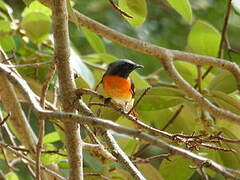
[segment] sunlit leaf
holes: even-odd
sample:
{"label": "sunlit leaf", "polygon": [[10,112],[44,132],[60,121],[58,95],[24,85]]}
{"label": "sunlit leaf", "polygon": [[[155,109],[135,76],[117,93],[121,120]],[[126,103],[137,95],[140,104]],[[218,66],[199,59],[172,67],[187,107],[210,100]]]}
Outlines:
{"label": "sunlit leaf", "polygon": [[7,180],[19,180],[19,179],[16,173],[12,172],[10,172],[5,175],[6,179]]}
{"label": "sunlit leaf", "polygon": [[70,59],[71,65],[74,70],[78,75],[79,76],[89,85],[89,87],[93,88],[95,84],[95,82],[94,77],[92,73],[89,69],[82,61],[79,55],[72,49],[71,50],[71,54]]}
{"label": "sunlit leaf", "polygon": [[220,33],[211,25],[204,21],[198,20],[193,26],[188,36],[188,46],[190,49],[190,50],[194,52],[202,55],[206,55],[216,57],[218,53],[219,46],[221,37]]}
{"label": "sunlit leaf", "polygon": [[[196,112],[192,112],[191,108],[189,108],[185,103],[185,106],[182,111],[168,127],[167,130],[168,132],[175,133],[184,132],[182,133],[190,134],[196,130],[197,130],[197,124],[196,117],[197,119],[197,114]],[[149,124],[154,124],[154,126],[158,129],[162,129],[171,119],[177,110],[178,110],[179,106],[169,108],[152,111],[138,111],[142,121]]]}
{"label": "sunlit leaf", "polygon": [[133,17],[134,18],[128,18],[130,17],[123,16],[131,25],[135,27],[140,25],[145,21],[147,14],[147,4],[145,0],[119,0],[119,5],[120,9],[124,11]]}
{"label": "sunlit leaf", "polygon": [[43,141],[43,143],[52,143],[60,140],[60,137],[58,133],[57,132],[54,132],[50,133],[44,136]]}
{"label": "sunlit leaf", "polygon": [[23,17],[21,24],[22,28],[26,31],[26,35],[35,42],[37,43],[41,42],[46,39],[51,27],[51,17],[41,12],[32,12]]}
{"label": "sunlit leaf", "polygon": [[11,31],[10,22],[5,20],[0,20],[0,37],[5,36],[7,34]]}
{"label": "sunlit leaf", "polygon": [[[184,102],[184,94],[177,90],[173,88],[151,88],[147,93],[141,100],[137,107],[137,110],[140,111],[150,111],[162,109],[172,107]],[[135,98],[136,100],[140,97],[144,90],[140,90],[136,92],[136,96]]]}
{"label": "sunlit leaf", "polygon": [[[185,158],[177,156],[170,157],[171,161],[165,160],[163,160],[160,166],[160,168],[159,170],[161,174],[165,180],[185,180],[191,177],[193,173],[196,170],[189,168],[189,165],[191,165],[190,161]],[[174,174],[173,172],[174,170]]]}
{"label": "sunlit leaf", "polygon": [[110,54],[102,53],[99,53],[95,54],[89,54],[85,56],[82,57],[82,59],[92,62],[105,62],[107,63],[117,60],[118,58]]}
{"label": "sunlit leaf", "polygon": [[3,36],[5,37],[1,37],[0,40],[0,45],[3,49],[4,51],[8,52],[12,50],[16,49],[16,45],[14,40],[13,40],[12,36]]}
{"label": "sunlit leaf", "polygon": [[[240,165],[240,153],[239,148],[240,148],[239,144],[228,143],[224,143],[223,142],[222,147],[229,149],[233,149],[237,151],[235,152],[226,152],[220,151],[219,153],[221,157],[224,166],[235,169],[238,169]],[[233,139],[238,139],[240,138],[233,133],[235,132],[232,132],[232,128],[228,128],[232,126],[233,125],[227,126],[221,128],[222,135],[223,135],[228,138]]]}
{"label": "sunlit leaf", "polygon": [[133,154],[139,145],[139,142],[138,141],[134,139],[130,139],[130,141],[129,139],[126,145],[125,143],[125,147],[123,149],[126,154],[129,155]]}
{"label": "sunlit leaf", "polygon": [[183,17],[186,22],[191,23],[192,21],[192,11],[191,6],[189,2],[189,0],[167,0],[170,5]]}
{"label": "sunlit leaf", "polygon": [[68,160],[67,159],[65,160],[61,160],[58,164],[59,168],[64,169],[68,169],[69,167]]}
{"label": "sunlit leaf", "polygon": [[144,89],[148,87],[150,87],[150,86],[147,82],[147,81],[142,78],[144,77],[141,77],[137,72],[133,72],[130,74],[130,78],[133,80],[135,88],[138,89]]}
{"label": "sunlit leaf", "polygon": [[233,75],[233,74],[228,71],[224,70],[221,71],[216,75],[214,79],[209,83],[208,88],[210,90],[214,90],[221,91],[228,94],[233,92],[237,89],[237,85],[236,80]]}
{"label": "sunlit leaf", "polygon": [[240,1],[238,0],[232,0],[231,3],[233,8],[238,15],[240,15]]}
{"label": "sunlit leaf", "polygon": [[195,66],[192,64],[184,62],[179,61],[175,61],[174,64],[177,70],[183,78],[191,84],[192,84],[192,85],[196,83],[197,73],[196,66]]}
{"label": "sunlit leaf", "polygon": [[138,164],[137,166],[145,178],[149,180],[164,180],[164,179],[161,175],[159,171],[153,167],[150,163],[140,163],[142,164]]}
{"label": "sunlit leaf", "polygon": [[58,163],[62,161],[67,159],[67,157],[57,154],[51,154],[43,153],[41,156],[41,162],[42,160],[43,164],[48,165],[54,163]]}
{"label": "sunlit leaf", "polygon": [[[67,159],[67,157],[65,156],[59,155],[61,154],[51,153],[42,153],[41,156],[41,162],[43,162],[43,164],[47,165],[53,163],[58,163],[63,160]],[[47,145],[45,142],[44,147],[44,149],[49,151],[53,151],[57,150],[55,146],[54,145],[49,143]],[[61,153],[65,155],[67,154],[64,152],[59,152]]]}
{"label": "sunlit leaf", "polygon": [[98,53],[105,53],[106,49],[105,51],[105,48],[104,44],[101,38],[93,32],[89,30],[86,28],[82,27],[82,30],[86,38],[93,49]]}
{"label": "sunlit leaf", "polygon": [[23,12],[22,11],[22,16],[24,16],[30,13],[35,12],[40,12],[46,15],[49,15],[49,17],[52,13],[51,9],[50,9],[42,4],[38,1],[34,0],[36,1],[30,0],[31,1],[29,6],[25,8]]}
{"label": "sunlit leaf", "polygon": [[234,98],[228,95],[223,92],[219,91],[210,91],[210,98],[213,99],[214,102],[218,104],[218,106],[222,107],[222,108],[233,112],[237,114],[240,114],[240,101],[236,98]]}

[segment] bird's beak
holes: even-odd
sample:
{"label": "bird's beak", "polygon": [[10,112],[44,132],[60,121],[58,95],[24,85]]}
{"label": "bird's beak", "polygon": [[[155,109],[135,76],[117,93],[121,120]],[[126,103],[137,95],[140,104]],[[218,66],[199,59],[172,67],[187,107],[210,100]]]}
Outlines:
{"label": "bird's beak", "polygon": [[135,69],[140,69],[144,67],[143,65],[136,64],[135,67]]}

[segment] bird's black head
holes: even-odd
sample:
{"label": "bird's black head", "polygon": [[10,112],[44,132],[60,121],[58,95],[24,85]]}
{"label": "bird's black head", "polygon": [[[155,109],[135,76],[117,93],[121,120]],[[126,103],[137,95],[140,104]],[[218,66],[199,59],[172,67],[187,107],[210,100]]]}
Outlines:
{"label": "bird's black head", "polygon": [[117,75],[124,78],[128,78],[129,74],[134,70],[139,68],[143,68],[145,66],[140,65],[135,63],[130,60],[126,59],[122,59],[115,61],[109,64],[108,68],[105,74],[108,75]]}

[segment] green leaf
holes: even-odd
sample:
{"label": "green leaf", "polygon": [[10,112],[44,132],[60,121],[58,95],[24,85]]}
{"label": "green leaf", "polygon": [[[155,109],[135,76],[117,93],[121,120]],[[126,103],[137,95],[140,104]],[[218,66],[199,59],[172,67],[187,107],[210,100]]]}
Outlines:
{"label": "green leaf", "polygon": [[37,43],[44,41],[47,37],[48,33],[50,32],[51,24],[51,18],[47,15],[41,12],[32,12],[23,17],[21,24],[22,28],[26,31],[26,35],[32,40]]}
{"label": "green leaf", "polygon": [[149,180],[164,180],[164,179],[160,174],[160,172],[156,169],[149,163],[142,163],[137,165],[138,168],[146,179]]}
{"label": "green leaf", "polygon": [[235,77],[230,72],[225,70],[221,70],[209,84],[208,89],[210,90],[214,90],[221,91],[228,94],[234,92],[236,89],[237,91],[237,85]]}
{"label": "green leaf", "polygon": [[130,156],[131,155],[134,153],[139,145],[139,142],[137,140],[133,139],[129,139],[127,143],[126,143],[124,148],[123,149],[123,150],[126,154]]}
{"label": "green leaf", "polygon": [[38,1],[29,0],[31,1],[29,6],[25,8],[23,12],[22,11],[22,16],[25,16],[30,13],[35,12],[40,12],[46,15],[51,16],[52,14],[52,13],[51,9],[45,6]]}
{"label": "green leaf", "polygon": [[12,172],[10,172],[5,175],[6,179],[7,180],[19,180],[19,179],[16,173]]}
{"label": "green leaf", "polygon": [[13,41],[13,37],[9,36],[3,36],[5,37],[1,37],[0,40],[0,45],[3,49],[4,51],[8,52],[12,50],[16,49],[16,45],[14,39]]}
{"label": "green leaf", "polygon": [[240,15],[240,1],[238,0],[232,0],[231,3],[233,8],[238,15]]}
{"label": "green leaf", "polygon": [[23,0],[24,3],[28,6],[35,0]]}
{"label": "green leaf", "polygon": [[93,32],[89,30],[86,28],[82,27],[82,30],[86,38],[93,49],[98,53],[105,53],[106,49],[105,51],[105,48],[104,44],[101,38]]}
{"label": "green leaf", "polygon": [[60,140],[60,136],[59,136],[58,132],[51,132],[53,133],[48,133],[48,134],[44,136],[43,141],[43,143],[52,143]]}
{"label": "green leaf", "polygon": [[[190,134],[197,130],[197,123],[196,119],[197,117],[197,113],[192,111],[192,110],[189,106],[185,104],[185,106],[182,111],[177,117],[174,121],[167,129],[167,131],[173,133],[177,133],[182,132],[186,134]],[[173,107],[154,111],[138,111],[139,115],[144,122],[149,124],[153,124],[155,128],[161,129],[166,125],[173,116],[176,111],[178,110],[179,106],[175,106],[177,107]]]}
{"label": "green leaf", "polygon": [[[173,88],[153,88],[149,90],[146,95],[142,98],[137,107],[137,111],[151,111],[163,109],[175,106],[179,104],[184,102],[184,94],[177,90]],[[136,92],[135,100],[137,100],[141,95],[144,91],[145,90],[140,90]]]}
{"label": "green leaf", "polygon": [[192,85],[196,83],[197,73],[196,66],[195,66],[192,64],[186,62],[176,61],[175,60],[174,64],[177,70],[183,78],[187,81]]}
{"label": "green leaf", "polygon": [[143,79],[143,77],[136,72],[132,72],[130,75],[130,77],[134,83],[135,88],[138,89],[144,89],[148,87],[150,87],[150,86],[147,81]]}
{"label": "green leaf", "polygon": [[[222,143],[222,147],[230,149],[234,149],[237,151],[235,152],[227,152],[219,151],[219,153],[221,157],[223,164],[224,165],[227,167],[235,169],[239,169],[240,165],[240,152],[239,150],[240,148],[239,144],[227,143]],[[231,128],[228,128],[232,126],[233,125],[227,126],[226,126],[220,129],[223,133],[224,137],[226,137],[232,139],[239,139],[239,136],[237,136],[233,133]],[[228,124],[230,124],[229,122]],[[227,125],[226,123],[225,125]]]}
{"label": "green leaf", "polygon": [[[48,165],[52,163],[58,163],[63,160],[66,160],[67,158],[67,157],[59,155],[60,154],[54,154],[42,153],[41,156],[41,162],[42,160],[43,164]],[[44,147],[44,149],[47,150],[52,151],[56,150],[56,147],[52,144],[48,143],[47,145],[45,142]],[[64,152],[59,152],[61,153],[66,155],[66,153]]]}
{"label": "green leaf", "polygon": [[10,16],[11,16],[13,11],[11,7],[3,1],[1,0],[0,1],[0,10],[2,10],[8,14]]}
{"label": "green leaf", "polygon": [[145,21],[147,14],[147,4],[145,0],[119,0],[119,5],[120,9],[132,16],[134,18],[128,18],[130,17],[123,16],[131,25],[135,27],[140,25]]}
{"label": "green leaf", "polygon": [[82,59],[86,60],[87,61],[94,62],[92,63],[102,62],[100,63],[104,62],[108,63],[114,61],[118,59],[118,58],[110,54],[103,53],[100,53],[96,54],[90,54],[83,56],[82,55]]}
{"label": "green leaf", "polygon": [[71,50],[70,62],[73,69],[89,86],[91,88],[93,88],[95,84],[95,82],[94,77],[92,73],[89,69],[82,61],[79,55],[72,49]]}
{"label": "green leaf", "polygon": [[9,34],[10,31],[11,33],[11,29],[12,30],[10,25],[12,24],[8,21],[4,20],[0,20],[0,37],[1,37],[5,36]]}
{"label": "green leaf", "polygon": [[64,169],[69,169],[69,166],[67,158],[66,160],[61,160],[58,164],[59,168]]}
{"label": "green leaf", "polygon": [[222,108],[230,111],[237,114],[240,114],[240,101],[236,98],[232,97],[228,95],[223,92],[219,91],[210,91],[210,98]]}
{"label": "green leaf", "polygon": [[164,178],[166,180],[185,180],[190,178],[195,170],[190,168],[189,169],[189,165],[191,165],[190,161],[185,158],[177,156],[173,156],[169,159],[171,159],[171,161],[165,160],[163,160],[160,166],[160,168],[159,170],[161,174]]}
{"label": "green leaf", "polygon": [[104,168],[101,162],[102,161],[100,161],[94,157],[88,152],[84,150],[83,153],[84,160],[84,164],[90,168],[95,172],[103,172]]}
{"label": "green leaf", "polygon": [[62,161],[67,159],[67,157],[59,155],[60,154],[49,154],[45,153],[41,155],[41,161],[42,161],[44,165],[48,165],[54,163],[58,163]]}
{"label": "green leaf", "polygon": [[189,0],[167,0],[170,5],[184,18],[184,20],[190,24],[192,21],[192,11],[191,6],[189,2]]}
{"label": "green leaf", "polygon": [[198,20],[193,26],[188,36],[188,48],[192,51],[199,54],[204,55],[210,56],[217,57],[221,36],[219,32],[211,25],[204,21]]}

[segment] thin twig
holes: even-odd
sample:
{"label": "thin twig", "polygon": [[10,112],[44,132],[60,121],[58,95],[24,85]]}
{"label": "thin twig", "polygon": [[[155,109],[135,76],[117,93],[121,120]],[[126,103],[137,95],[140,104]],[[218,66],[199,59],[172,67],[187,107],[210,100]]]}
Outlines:
{"label": "thin twig", "polygon": [[8,113],[6,117],[4,117],[0,123],[0,127],[4,125],[3,124],[7,121],[10,116],[11,113]]}
{"label": "thin twig", "polygon": [[179,114],[180,114],[184,107],[184,105],[181,105],[173,115],[170,119],[161,130],[164,131],[176,120]]}
{"label": "thin twig", "polygon": [[83,143],[83,147],[84,149],[97,152],[105,158],[109,160],[117,161],[115,160],[117,160],[112,154],[108,152],[102,144],[97,144]]}
{"label": "thin twig", "polygon": [[[0,146],[13,153],[17,156],[27,161],[32,165],[35,166],[36,164],[36,162],[28,157],[20,153],[9,146],[8,145],[1,142],[0,141]],[[58,180],[66,180],[66,179],[55,172],[51,170],[46,167],[41,165],[40,168],[46,172],[47,173],[51,175]]]}
{"label": "thin twig", "polygon": [[208,162],[205,167],[211,168],[213,170],[219,173],[220,173],[226,177],[238,179],[236,174],[240,175],[240,171],[236,170],[229,170],[229,168],[224,167],[211,160],[193,153],[184,149],[170,145],[167,143],[163,141],[158,138],[154,137],[143,132],[142,131],[124,127],[117,124],[109,120],[105,120],[103,119],[86,116],[77,115],[72,113],[52,112],[40,112],[40,117],[51,120],[55,119],[56,120],[60,120],[66,122],[71,121],[76,123],[92,125],[103,128],[110,129],[116,132],[125,134],[143,140],[163,149],[169,152],[180,155],[193,161],[198,164],[200,164],[204,162]]}
{"label": "thin twig", "polygon": [[[135,123],[140,127],[154,134],[158,135],[171,139],[178,141],[183,143],[186,142],[186,139],[194,139],[194,141],[198,140],[198,142],[202,141],[203,143],[203,139],[198,139],[203,137],[207,136],[203,134],[197,135],[193,135],[175,134],[171,134],[164,131],[159,130],[147,125],[140,121],[136,121],[136,119],[134,116],[130,115],[123,111],[122,110],[122,109],[110,101],[108,104],[104,103],[91,103],[90,106],[93,105],[95,105],[107,107],[111,108],[115,110],[121,114],[128,119]],[[80,88],[82,89],[78,89],[75,91],[78,97],[79,94],[84,95],[82,94],[90,95],[96,97],[104,102],[105,100],[104,96],[103,96],[92,90],[84,88]],[[240,140],[236,140],[225,138],[219,135],[211,135],[209,138],[205,139],[204,143],[205,142],[208,142],[214,139],[218,140],[218,142],[222,140],[222,141],[226,140],[226,142],[235,143],[239,143],[240,141]]]}
{"label": "thin twig", "polygon": [[[231,9],[231,1],[233,0],[228,0],[227,8],[224,19],[224,23],[221,35],[221,38],[219,46],[218,53],[217,57],[220,58],[221,58],[223,49],[223,45],[225,40],[227,37],[228,22],[229,20]],[[213,68],[213,66],[210,66],[205,72],[202,77],[202,79],[205,79],[208,74],[210,73]]]}
{"label": "thin twig", "polygon": [[109,1],[113,8],[117,10],[119,12],[121,12],[119,13],[129,18],[133,18],[134,17],[130,15],[126,12],[119,8],[113,1],[114,0],[109,0]]}
{"label": "thin twig", "polygon": [[33,67],[37,68],[43,65],[48,65],[53,63],[53,61],[49,61],[45,62],[35,63],[30,64],[26,64],[12,65],[8,65],[9,68],[29,68]]}
{"label": "thin twig", "polygon": [[40,103],[43,108],[45,107],[45,101],[47,94],[48,89],[51,81],[56,71],[56,64],[54,63],[52,63],[51,66],[50,66],[44,82],[42,88],[41,94]]}
{"label": "thin twig", "polygon": [[147,93],[151,88],[152,87],[148,87],[148,89],[147,87],[141,95],[133,106],[129,111],[127,114],[132,114],[130,113],[134,110],[141,100]]}
{"label": "thin twig", "polygon": [[[36,152],[36,178],[37,180],[41,180],[43,177],[42,178],[41,167],[40,169],[41,162],[40,157],[41,159],[41,154],[43,146],[43,139],[45,132],[45,122],[43,119],[39,119],[39,135]],[[45,81],[42,87],[41,97],[40,100],[40,104],[43,109],[45,109],[45,101],[47,93],[48,88],[51,81],[54,75],[56,70],[56,66],[55,63],[52,63],[47,74]]]}
{"label": "thin twig", "polygon": [[220,151],[229,152],[234,152],[235,154],[236,150],[232,149],[224,148],[216,146],[203,143],[202,142],[201,146],[206,147],[206,148]]}
{"label": "thin twig", "polygon": [[151,144],[145,144],[144,146],[132,155],[132,157],[137,157],[141,155]]}
{"label": "thin twig", "polygon": [[162,154],[149,157],[145,159],[138,159],[131,161],[134,163],[148,163],[153,160],[160,159],[165,159],[170,160],[168,159],[170,155],[169,153],[165,154]]}

